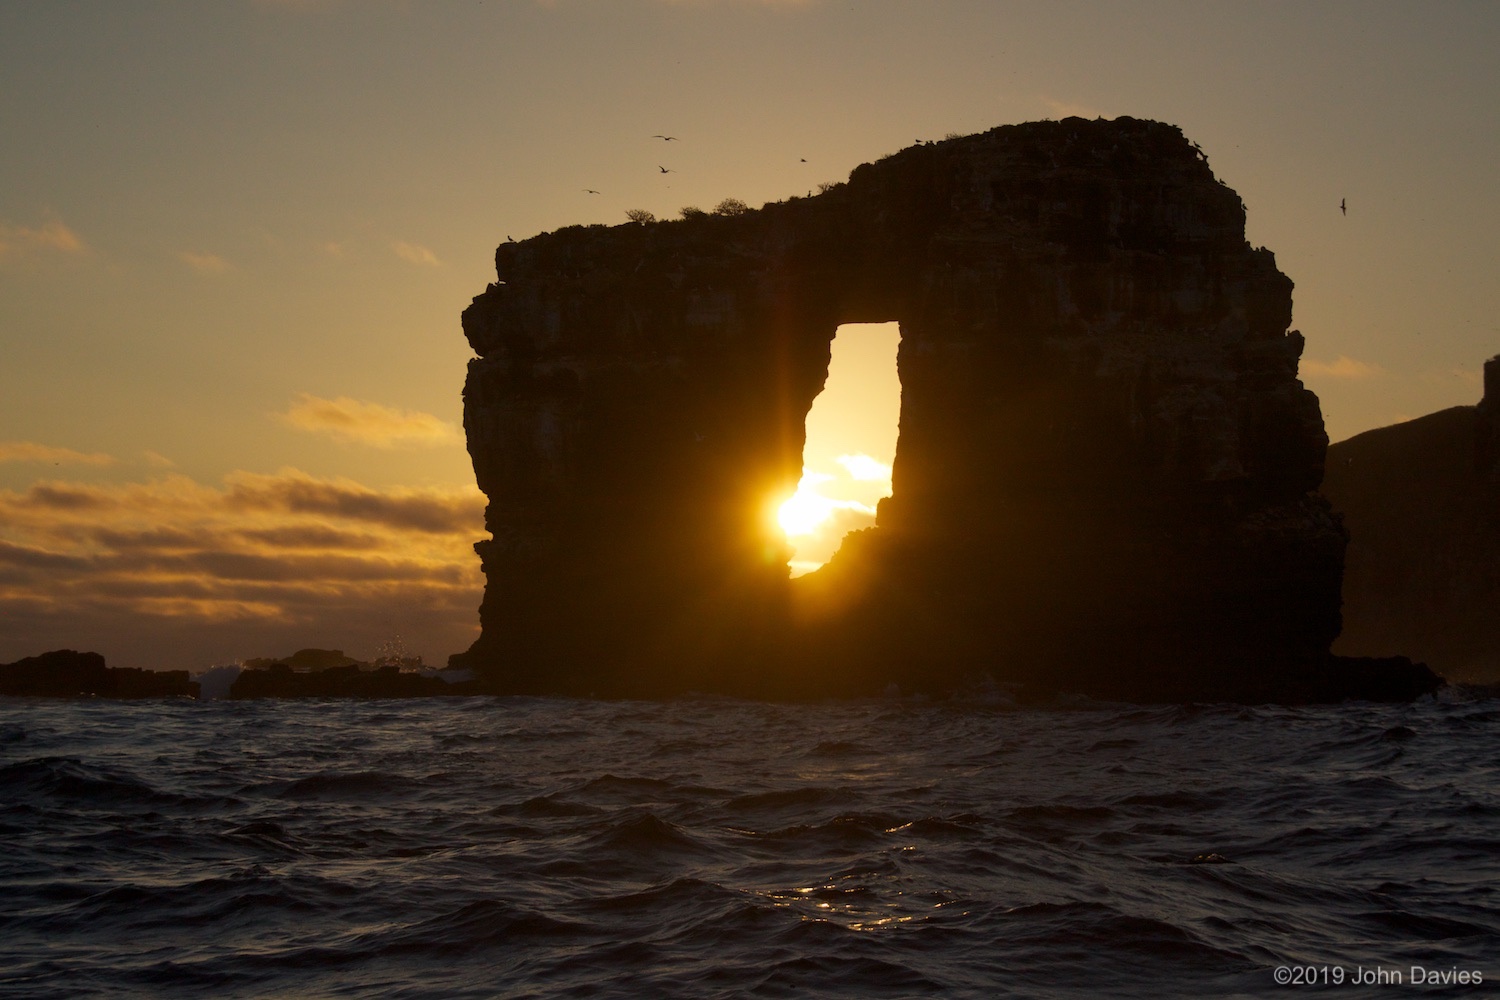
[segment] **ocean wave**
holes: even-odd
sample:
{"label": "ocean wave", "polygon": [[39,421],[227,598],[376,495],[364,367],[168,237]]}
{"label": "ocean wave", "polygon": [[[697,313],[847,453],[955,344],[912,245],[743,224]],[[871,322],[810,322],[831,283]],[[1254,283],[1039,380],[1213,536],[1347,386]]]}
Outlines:
{"label": "ocean wave", "polygon": [[0,888],[0,993],[14,997],[93,995],[333,995],[357,997],[777,996],[892,997],[1255,995],[1273,990],[1272,967],[1293,962],[1482,967],[1500,934],[1499,780],[1491,762],[1500,724],[1497,703],[1475,698],[1321,708],[1075,705],[1053,710],[880,701],[802,707],[707,699],[662,703],[476,698],[420,703],[0,704]]}

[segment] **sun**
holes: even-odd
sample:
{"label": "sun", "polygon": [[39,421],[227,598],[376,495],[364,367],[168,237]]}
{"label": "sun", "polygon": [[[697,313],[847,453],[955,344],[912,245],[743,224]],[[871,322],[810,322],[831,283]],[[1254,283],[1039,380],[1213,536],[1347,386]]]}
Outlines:
{"label": "sun", "polygon": [[789,567],[791,577],[795,578],[817,570],[832,558],[848,531],[873,524],[877,513],[876,508],[856,500],[833,497],[821,493],[818,488],[826,483],[834,483],[836,476],[817,472],[805,472],[796,493],[768,509],[773,512],[784,539],[791,549]]}
{"label": "sun", "polygon": [[814,534],[822,523],[828,520],[838,503],[817,493],[808,476],[804,476],[796,492],[778,507],[777,519],[783,531],[789,538]]}

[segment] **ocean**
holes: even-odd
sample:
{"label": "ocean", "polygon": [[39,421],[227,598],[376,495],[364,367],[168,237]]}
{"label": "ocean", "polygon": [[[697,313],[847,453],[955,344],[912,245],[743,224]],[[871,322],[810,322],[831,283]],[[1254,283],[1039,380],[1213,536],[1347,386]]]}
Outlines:
{"label": "ocean", "polygon": [[1041,708],[893,700],[800,705],[688,699],[663,703],[487,698],[369,701],[0,701],[0,997],[1253,997],[1329,989],[1339,996],[1471,996],[1500,983],[1500,700],[1448,691],[1409,705],[1141,707],[1082,702]]}

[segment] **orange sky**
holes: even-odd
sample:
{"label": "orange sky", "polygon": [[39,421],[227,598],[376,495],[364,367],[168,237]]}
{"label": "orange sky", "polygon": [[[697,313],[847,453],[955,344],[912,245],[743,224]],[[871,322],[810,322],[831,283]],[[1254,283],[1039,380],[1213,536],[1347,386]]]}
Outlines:
{"label": "orange sky", "polygon": [[849,324],[840,327],[833,344],[829,378],[808,416],[802,483],[780,520],[795,551],[791,565],[794,576],[816,569],[833,555],[844,532],[872,526],[877,502],[891,493],[891,465],[894,458],[899,415],[900,385],[895,364],[900,331],[897,323]]}
{"label": "orange sky", "polygon": [[[754,206],[846,178],[851,168],[920,140],[1066,114],[1148,117],[1178,123],[1247,204],[1250,242],[1270,247],[1296,286],[1294,323],[1309,340],[1302,377],[1320,395],[1333,438],[1477,399],[1481,361],[1500,351],[1500,198],[1492,179],[1500,154],[1500,6],[1491,3],[1281,2],[1014,3],[1003,0],[529,0],[417,4],[396,0],[0,4],[0,553],[0,662],[62,646],[96,649],[118,666],[194,667],[321,645],[368,657],[394,632],[435,663],[475,635],[482,509],[459,431],[466,348],[457,315],[490,279],[495,244],[576,223],[619,222],[635,207],[666,217],[735,196]],[[836,460],[875,448],[854,441],[811,459],[825,492],[871,488]]]}

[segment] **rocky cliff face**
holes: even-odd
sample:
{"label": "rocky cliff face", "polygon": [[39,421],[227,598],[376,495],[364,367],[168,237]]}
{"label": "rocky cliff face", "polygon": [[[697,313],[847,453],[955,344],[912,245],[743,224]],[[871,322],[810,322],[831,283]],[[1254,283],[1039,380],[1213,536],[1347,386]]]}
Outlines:
{"label": "rocky cliff face", "polygon": [[[477,544],[487,578],[480,640],[457,659],[505,690],[642,695],[692,689],[784,696],[953,686],[984,677],[1126,697],[1270,697],[1316,688],[1338,625],[1344,533],[1317,489],[1327,444],[1317,399],[1295,377],[1303,338],[1289,329],[1292,286],[1268,252],[1245,243],[1243,204],[1176,128],[1154,122],[1066,119],[916,146],[854,171],[845,185],[748,212],[638,225],[571,227],[497,249],[497,278],[462,315],[474,352],[465,389],[465,427],[493,538]],[[771,513],[798,481],[806,415],[826,379],[831,341],[840,323],[899,321],[902,406],[893,495],[824,570],[791,582]]]}
{"label": "rocky cliff face", "polygon": [[1343,516],[1350,536],[1344,594],[1345,629],[1336,648],[1355,655],[1394,650],[1422,659],[1455,680],[1500,683],[1500,452],[1500,357],[1485,364],[1484,399],[1476,406],[1455,407],[1402,423],[1361,434],[1331,447],[1324,490]]}

